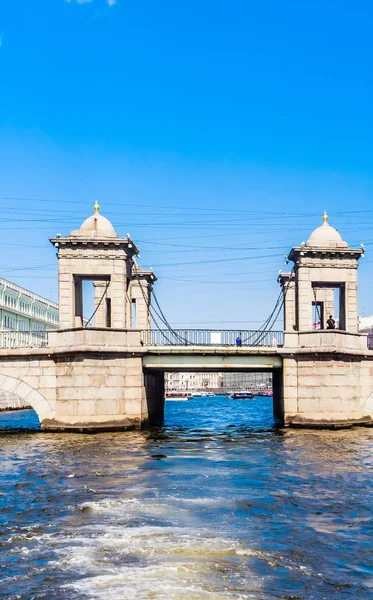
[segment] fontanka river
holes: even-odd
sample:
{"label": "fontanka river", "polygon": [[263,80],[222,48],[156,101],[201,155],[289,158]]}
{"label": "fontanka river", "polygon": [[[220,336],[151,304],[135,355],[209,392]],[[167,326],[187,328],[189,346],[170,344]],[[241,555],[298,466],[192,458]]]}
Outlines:
{"label": "fontanka river", "polygon": [[235,400],[219,397],[166,402],[165,426],[148,431],[88,434],[51,434],[38,432],[38,421],[33,410],[0,414],[0,598],[27,600],[103,599],[108,600],[197,600],[282,599],[327,600],[334,598],[361,600],[373,598],[373,430],[367,428],[333,431],[275,429],[272,419],[271,398]]}

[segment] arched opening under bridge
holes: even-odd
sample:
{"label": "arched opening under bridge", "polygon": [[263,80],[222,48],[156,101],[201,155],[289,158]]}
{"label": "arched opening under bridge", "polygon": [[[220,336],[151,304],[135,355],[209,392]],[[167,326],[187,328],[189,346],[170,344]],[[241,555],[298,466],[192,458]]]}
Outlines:
{"label": "arched opening under bridge", "polygon": [[255,369],[251,368],[236,370],[234,368],[222,370],[218,368],[175,367],[161,368],[159,363],[156,368],[144,368],[145,389],[147,394],[150,424],[157,425],[162,423],[166,426],[179,420],[181,426],[185,426],[187,417],[191,424],[200,421],[201,426],[208,428],[208,423],[219,422],[219,427],[224,427],[224,418],[226,418],[226,426],[238,423],[249,426],[254,423],[265,427],[283,424],[282,367]]}
{"label": "arched opening under bridge", "polygon": [[35,389],[29,384],[21,380],[8,375],[0,374],[0,430],[17,429],[40,429],[40,422],[45,418],[53,413],[53,408],[40,392]]}

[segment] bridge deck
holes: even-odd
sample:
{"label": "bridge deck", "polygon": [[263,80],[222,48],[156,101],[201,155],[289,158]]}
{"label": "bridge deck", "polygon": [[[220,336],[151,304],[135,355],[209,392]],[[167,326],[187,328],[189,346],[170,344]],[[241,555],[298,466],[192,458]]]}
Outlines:
{"label": "bridge deck", "polygon": [[143,366],[147,369],[152,370],[171,371],[188,370],[192,371],[213,370],[220,371],[229,370],[233,371],[246,370],[269,370],[282,367],[282,358],[274,348],[258,348],[242,347],[238,348],[234,347],[211,346],[203,348],[190,346],[184,347],[165,346],[163,347],[149,347],[143,357]]}

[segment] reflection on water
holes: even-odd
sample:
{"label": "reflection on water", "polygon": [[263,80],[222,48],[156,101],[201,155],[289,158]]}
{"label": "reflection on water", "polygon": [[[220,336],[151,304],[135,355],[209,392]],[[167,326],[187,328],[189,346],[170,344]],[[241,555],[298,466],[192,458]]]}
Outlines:
{"label": "reflection on water", "polygon": [[333,598],[369,599],[373,597],[372,500],[373,430],[320,431],[276,430],[272,424],[271,399],[263,398],[248,402],[219,397],[167,403],[165,427],[150,431],[90,435],[68,434],[47,434],[34,431],[18,431],[23,425],[37,430],[38,423],[33,411],[0,414],[0,425],[19,429],[0,433],[0,597],[11,599],[86,599],[134,600],[307,599],[319,600]]}

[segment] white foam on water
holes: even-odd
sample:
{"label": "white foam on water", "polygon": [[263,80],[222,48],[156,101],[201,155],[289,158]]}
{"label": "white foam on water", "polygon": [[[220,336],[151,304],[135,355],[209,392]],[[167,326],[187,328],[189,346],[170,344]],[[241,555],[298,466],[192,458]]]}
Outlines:
{"label": "white foam on water", "polygon": [[168,520],[173,518],[179,522],[181,513],[188,513],[187,508],[178,507],[174,507],[169,504],[162,503],[154,499],[140,500],[134,497],[129,498],[109,499],[98,501],[88,501],[80,505],[79,509],[83,511],[91,511],[96,514],[102,514],[111,519],[118,518],[131,520],[132,519],[142,517],[164,517]]}
{"label": "white foam on water", "polygon": [[110,598],[110,600],[212,600],[226,600],[231,597],[237,600],[248,599],[246,594],[237,594],[231,595],[229,591],[217,591],[200,579],[196,578],[191,565],[189,570],[186,565],[181,568],[158,566],[146,567],[136,572],[131,572],[127,569],[123,569],[116,575],[99,576],[82,580],[73,585],[64,586],[78,592],[83,592],[91,598],[98,599]]}
{"label": "white foam on water", "polygon": [[[247,548],[239,541],[226,538],[202,527],[185,511],[182,524],[161,526],[144,525],[128,526],[119,525],[116,518],[118,514],[137,517],[136,522],[143,516],[165,515],[169,518],[174,509],[171,498],[167,498],[168,503],[155,502],[151,499],[140,500],[133,498],[86,502],[78,507],[83,510],[91,510],[95,517],[92,523],[81,528],[73,535],[63,540],[55,550],[57,557],[49,566],[62,570],[66,575],[65,588],[84,594],[90,599],[131,600],[246,600],[249,596],[239,579],[250,580],[250,592],[260,593],[260,579],[249,572],[248,557],[256,557],[258,553]],[[237,575],[236,586],[229,581]]]}
{"label": "white foam on water", "polygon": [[177,500],[177,502],[187,506],[189,505],[193,506],[226,507],[232,504],[233,501],[230,499],[219,497],[209,498],[211,497],[188,498],[172,496],[171,499],[173,500]]}
{"label": "white foam on water", "polygon": [[[177,528],[147,527],[129,527],[121,530],[117,527],[111,527],[102,534],[92,535],[92,529],[88,537],[81,536],[72,540],[70,545],[60,549],[60,557],[57,565],[66,571],[73,571],[77,577],[65,586],[78,592],[84,592],[91,598],[105,598],[109,596],[111,600],[155,599],[160,600],[220,600],[232,598],[248,598],[229,590],[221,574],[222,570],[233,567],[227,563],[229,557],[240,557],[239,551],[243,549],[239,542],[222,538],[206,531]],[[242,556],[255,555],[247,549]]]}

